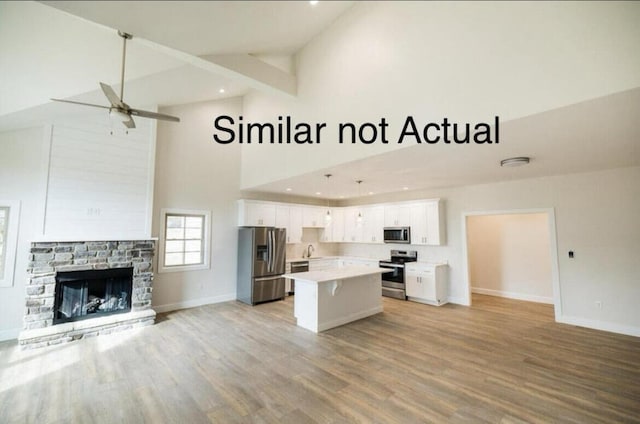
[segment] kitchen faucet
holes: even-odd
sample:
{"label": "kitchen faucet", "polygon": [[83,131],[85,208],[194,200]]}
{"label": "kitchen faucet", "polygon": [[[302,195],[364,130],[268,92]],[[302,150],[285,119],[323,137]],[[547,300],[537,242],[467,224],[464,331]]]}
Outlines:
{"label": "kitchen faucet", "polygon": [[[313,245],[309,244],[306,250],[307,256],[307,258],[310,258],[312,253],[313,253],[315,249],[314,249]],[[303,256],[304,258],[304,253]]]}

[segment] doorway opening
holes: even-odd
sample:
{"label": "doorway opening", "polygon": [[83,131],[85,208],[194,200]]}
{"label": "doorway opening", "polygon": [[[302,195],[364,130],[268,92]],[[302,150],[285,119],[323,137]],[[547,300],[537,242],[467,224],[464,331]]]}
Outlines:
{"label": "doorway opening", "polygon": [[465,273],[469,304],[473,303],[470,296],[474,293],[535,302],[553,304],[556,318],[560,316],[561,304],[559,285],[554,209],[538,209],[536,210],[524,210],[473,212],[463,214],[463,228],[466,271]]}

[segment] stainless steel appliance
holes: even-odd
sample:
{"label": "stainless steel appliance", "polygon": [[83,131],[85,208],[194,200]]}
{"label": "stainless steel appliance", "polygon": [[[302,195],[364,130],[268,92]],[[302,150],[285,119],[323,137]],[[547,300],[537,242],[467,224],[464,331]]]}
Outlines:
{"label": "stainless steel appliance", "polygon": [[239,229],[238,248],[237,281],[237,298],[242,302],[253,305],[263,302],[285,298],[285,279],[281,277],[285,270],[285,256],[286,230],[272,227],[243,227]]}
{"label": "stainless steel appliance", "polygon": [[[309,271],[309,262],[307,261],[295,261],[297,262],[292,262],[290,263],[291,269],[291,273],[298,273],[305,272]],[[295,293],[295,280],[290,280],[290,286],[289,295],[291,295]]]}
{"label": "stainless steel appliance", "polygon": [[410,227],[383,227],[383,235],[384,243],[398,243],[411,244]]}
{"label": "stainless steel appliance", "polygon": [[391,250],[391,258],[388,260],[383,260],[379,261],[379,267],[389,269],[392,271],[390,272],[382,274],[382,295],[399,299],[406,300],[404,264],[408,262],[413,262],[417,261],[417,251],[411,251]]}

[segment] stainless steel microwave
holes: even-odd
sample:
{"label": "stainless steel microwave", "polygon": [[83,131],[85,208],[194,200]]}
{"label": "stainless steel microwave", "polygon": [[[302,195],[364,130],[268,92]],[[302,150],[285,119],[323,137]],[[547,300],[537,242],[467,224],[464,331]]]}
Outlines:
{"label": "stainless steel microwave", "polygon": [[410,227],[386,227],[383,229],[384,233],[384,243],[396,243],[411,244]]}

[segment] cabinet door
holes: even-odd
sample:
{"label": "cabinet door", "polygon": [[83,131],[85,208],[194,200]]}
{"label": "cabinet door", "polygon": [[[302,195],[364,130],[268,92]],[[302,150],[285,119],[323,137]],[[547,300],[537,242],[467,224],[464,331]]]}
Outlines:
{"label": "cabinet door", "polygon": [[433,269],[430,268],[426,269],[422,269],[419,273],[419,283],[421,287],[422,294],[420,297],[424,299],[433,301],[437,301],[435,274]]}
{"label": "cabinet door", "polygon": [[419,283],[418,278],[419,274],[416,269],[405,268],[405,284],[406,296],[411,297],[418,298],[422,298],[422,289]]}
{"label": "cabinet door", "polygon": [[418,245],[423,245],[427,244],[428,237],[427,220],[427,204],[423,202],[411,205],[410,209],[411,229],[411,244]]}
{"label": "cabinet door", "polygon": [[362,241],[365,243],[383,243],[384,211],[384,207],[380,206],[375,206],[373,207],[368,207],[363,209],[363,227]]}
{"label": "cabinet door", "polygon": [[388,205],[384,207],[384,227],[390,227],[409,226],[411,222],[410,219],[410,205]]}
{"label": "cabinet door", "polygon": [[439,212],[439,202],[428,202],[425,207],[426,213],[426,223],[427,227],[426,236],[426,244],[431,245],[440,245],[442,241],[440,239],[440,227],[442,223],[441,218]]}
{"label": "cabinet door", "polygon": [[271,204],[249,202],[245,204],[247,221],[246,225],[251,226],[275,226],[275,205]]}
{"label": "cabinet door", "polygon": [[289,207],[285,205],[276,205],[275,210],[275,226],[278,228],[286,228],[286,242],[290,244],[290,232]]}
{"label": "cabinet door", "polygon": [[289,225],[287,237],[288,239],[288,243],[302,243],[303,212],[301,207],[293,207],[293,206],[289,208]]}
{"label": "cabinet door", "polygon": [[[363,226],[364,217],[362,209],[359,207],[350,207],[345,209],[345,218],[344,225],[345,241],[348,242],[357,243],[362,242]],[[357,219],[360,214],[362,216],[362,220]]]}
{"label": "cabinet door", "polygon": [[313,207],[303,207],[303,227],[312,228],[322,228],[324,225],[324,219],[323,212],[327,212],[325,208]]}
{"label": "cabinet door", "polygon": [[331,229],[330,231],[331,237],[332,242],[345,242],[345,219],[344,208],[334,208],[332,211],[332,221],[330,225]]}

